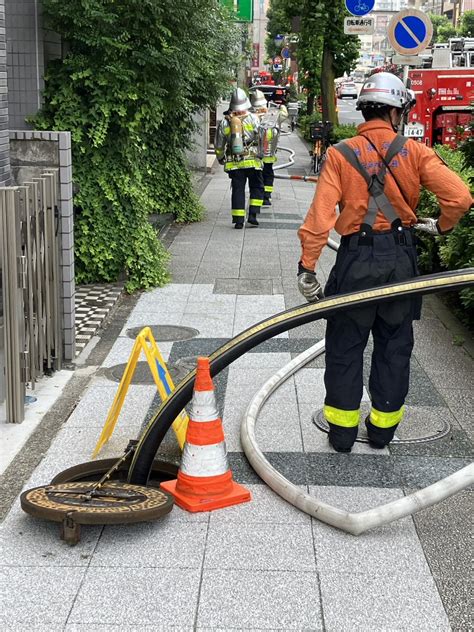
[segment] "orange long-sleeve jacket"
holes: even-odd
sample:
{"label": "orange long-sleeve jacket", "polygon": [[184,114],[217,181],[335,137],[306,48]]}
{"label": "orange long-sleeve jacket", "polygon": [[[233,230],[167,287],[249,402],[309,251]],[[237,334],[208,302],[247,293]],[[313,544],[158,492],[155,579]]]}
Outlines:
{"label": "orange long-sleeve jacket", "polygon": [[[327,243],[329,232],[334,228],[341,236],[358,232],[367,212],[369,195],[367,185],[362,175],[334,148],[330,148],[318,183],[316,192],[303,224],[298,232],[302,248],[301,264],[306,268],[313,271],[323,248]],[[450,170],[431,148],[410,139],[399,154],[392,160],[390,166],[409,204],[405,200],[388,169],[385,181],[385,193],[405,226],[412,226],[418,221],[415,212],[418,202],[421,185],[435,194],[441,209],[439,225],[442,232],[450,230],[470,207],[473,201],[469,189],[457,174]],[[383,157],[395,136],[390,124],[382,120],[375,120],[359,125],[357,136],[349,140],[348,144],[354,149],[361,163],[370,174],[377,173],[383,164],[379,155],[361,134],[367,135]],[[373,227],[374,231],[390,230],[390,224],[382,214],[378,213]],[[339,204],[339,216],[335,211]]]}

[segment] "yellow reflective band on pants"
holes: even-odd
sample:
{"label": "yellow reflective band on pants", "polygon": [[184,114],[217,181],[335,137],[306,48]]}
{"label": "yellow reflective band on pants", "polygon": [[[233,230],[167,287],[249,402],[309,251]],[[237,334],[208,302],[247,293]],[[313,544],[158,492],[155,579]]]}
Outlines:
{"label": "yellow reflective band on pants", "polygon": [[236,217],[245,217],[246,212],[245,209],[232,209],[232,215]]}
{"label": "yellow reflective band on pants", "polygon": [[326,420],[332,424],[347,428],[357,426],[359,423],[360,409],[348,411],[349,410],[344,410],[325,405],[323,409],[323,413]]}
{"label": "yellow reflective band on pants", "polygon": [[249,205],[252,206],[256,206],[256,207],[264,205],[263,204],[263,200],[261,199],[257,199],[251,198],[249,201]]}
{"label": "yellow reflective band on pants", "polygon": [[271,164],[276,162],[277,160],[276,156],[265,156],[267,157],[263,157],[263,163],[267,164]]}
{"label": "yellow reflective band on pants", "polygon": [[370,420],[373,425],[380,428],[389,428],[394,426],[400,423],[403,417],[404,413],[404,405],[399,410],[390,412],[382,412],[372,408],[370,415]]}
{"label": "yellow reflective band on pants", "polygon": [[261,169],[263,164],[257,159],[249,159],[236,162],[231,161],[226,163],[225,167],[225,171],[228,171],[238,169],[252,168]]}
{"label": "yellow reflective band on pants", "polygon": [[264,191],[267,192],[273,192],[274,188],[273,186],[265,185],[264,187]]}

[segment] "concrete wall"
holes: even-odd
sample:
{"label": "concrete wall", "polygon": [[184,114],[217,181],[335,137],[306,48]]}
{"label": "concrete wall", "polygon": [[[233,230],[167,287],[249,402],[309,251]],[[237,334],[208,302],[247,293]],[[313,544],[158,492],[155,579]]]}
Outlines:
{"label": "concrete wall", "polygon": [[0,0],[0,186],[8,185],[10,182],[9,145],[9,137],[8,130],[9,126],[8,113],[8,99],[7,76],[6,47],[5,20],[5,9],[4,0]]}
{"label": "concrete wall", "polygon": [[6,13],[7,57],[10,129],[31,129],[30,125],[26,123],[25,118],[35,114],[41,106],[41,92],[44,86],[43,76],[48,60],[61,56],[61,44],[59,36],[53,32],[43,29],[43,21],[41,11],[41,0],[4,0]]}
{"label": "concrete wall", "polygon": [[206,170],[207,166],[207,153],[209,133],[209,111],[204,111],[194,116],[194,121],[199,126],[193,137],[193,149],[187,152],[188,162],[191,168],[199,170]]}
{"label": "concrete wall", "polygon": [[63,313],[64,347],[64,360],[72,360],[75,356],[75,312],[74,301],[75,295],[74,262],[73,204],[72,181],[71,152],[71,140],[69,132],[51,132],[11,131],[10,136],[10,152],[12,173],[14,184],[20,185],[34,177],[38,176],[47,169],[55,168],[59,170],[59,183],[61,251],[61,266],[62,288],[61,297]]}
{"label": "concrete wall", "polygon": [[8,82],[10,127],[14,129],[23,129],[29,127],[25,121],[25,117],[36,113],[40,106],[41,100],[40,92],[43,87],[43,76],[44,68],[42,38],[40,23],[40,9],[36,0],[5,0],[6,15]]}

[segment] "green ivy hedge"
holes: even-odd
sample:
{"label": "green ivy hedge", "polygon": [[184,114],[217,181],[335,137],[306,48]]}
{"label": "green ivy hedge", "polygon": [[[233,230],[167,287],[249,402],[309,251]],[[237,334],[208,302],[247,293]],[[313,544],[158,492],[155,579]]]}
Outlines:
{"label": "green ivy hedge", "polygon": [[193,190],[184,152],[192,146],[193,114],[216,103],[228,85],[233,72],[238,31],[217,0],[119,0],[43,0],[45,24],[62,36],[66,53],[63,59],[50,62],[45,75],[44,106],[33,122],[37,129],[70,130],[72,135],[73,175],[78,192],[74,199],[75,213],[76,278],[78,282],[114,281],[125,271],[128,291],[160,285],[168,280],[168,256],[149,220],[151,214],[173,213],[178,223],[200,220],[203,210]]}
{"label": "green ivy hedge", "polygon": [[[466,213],[452,232],[445,236],[435,238],[419,233],[419,261],[421,271],[426,274],[446,270],[455,270],[474,266],[474,210],[472,209]],[[468,184],[474,180],[474,167],[468,164],[462,152],[450,149],[446,146],[437,146],[436,150],[448,165],[452,169]],[[460,317],[470,328],[474,327],[474,288],[469,288],[461,291],[458,299],[449,297]],[[420,200],[417,213],[421,217],[438,217],[440,213],[435,195],[423,188],[420,196]]]}

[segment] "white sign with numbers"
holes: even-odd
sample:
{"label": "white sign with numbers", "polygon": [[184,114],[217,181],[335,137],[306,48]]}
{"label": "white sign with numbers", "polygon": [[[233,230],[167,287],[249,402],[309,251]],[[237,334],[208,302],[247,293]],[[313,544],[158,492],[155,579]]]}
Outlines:
{"label": "white sign with numbers", "polygon": [[420,123],[416,122],[412,122],[404,125],[403,135],[406,137],[413,138],[422,138],[424,135],[424,125]]}

